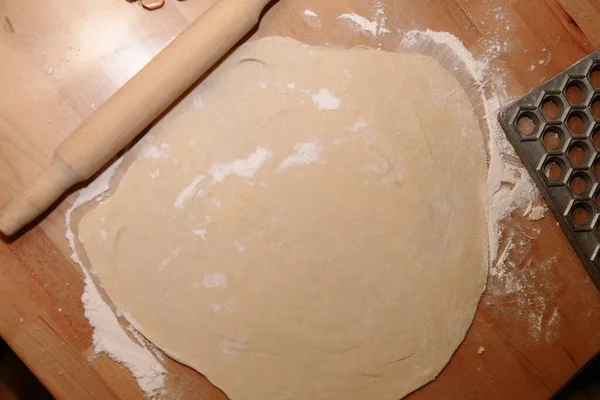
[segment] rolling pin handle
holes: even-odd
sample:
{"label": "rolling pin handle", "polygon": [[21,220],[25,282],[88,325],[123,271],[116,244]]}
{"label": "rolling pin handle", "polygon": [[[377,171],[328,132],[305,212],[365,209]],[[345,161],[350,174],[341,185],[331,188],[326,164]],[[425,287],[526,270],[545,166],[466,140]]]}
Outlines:
{"label": "rolling pin handle", "polygon": [[54,157],[50,164],[38,178],[31,183],[32,184],[20,193],[12,197],[0,211],[0,231],[9,238],[43,213],[58,200],[63,193],[81,179],[63,160],[58,157]]}

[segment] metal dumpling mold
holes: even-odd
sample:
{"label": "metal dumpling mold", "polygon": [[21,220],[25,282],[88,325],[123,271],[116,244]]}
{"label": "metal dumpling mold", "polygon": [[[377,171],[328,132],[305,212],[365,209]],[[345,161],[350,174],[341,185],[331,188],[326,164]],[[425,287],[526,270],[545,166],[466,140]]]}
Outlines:
{"label": "metal dumpling mold", "polygon": [[597,287],[600,288],[600,49],[575,64],[548,82],[502,110],[499,115],[499,121],[506,134],[588,271]]}

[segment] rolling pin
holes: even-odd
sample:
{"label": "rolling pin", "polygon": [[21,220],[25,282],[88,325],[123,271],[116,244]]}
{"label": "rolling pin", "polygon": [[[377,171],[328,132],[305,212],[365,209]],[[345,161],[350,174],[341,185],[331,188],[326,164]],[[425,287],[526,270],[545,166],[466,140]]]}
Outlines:
{"label": "rolling pin", "polygon": [[21,192],[10,199],[0,212],[0,231],[7,236],[13,235],[38,217],[57,201],[63,193],[76,184],[90,178],[95,174],[174,102],[219,60],[258,23],[260,15],[270,0],[219,0],[167,46],[58,146],[50,163],[41,175]]}

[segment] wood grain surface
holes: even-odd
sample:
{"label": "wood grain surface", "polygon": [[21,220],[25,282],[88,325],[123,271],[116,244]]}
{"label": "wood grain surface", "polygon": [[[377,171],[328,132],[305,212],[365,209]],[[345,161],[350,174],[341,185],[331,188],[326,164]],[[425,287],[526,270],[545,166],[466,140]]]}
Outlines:
{"label": "wood grain surface", "polygon": [[[109,2],[79,2],[18,0],[0,0],[0,202],[4,202],[44,169],[57,145],[210,4],[212,0],[167,1],[162,9],[151,12],[134,3],[117,0]],[[520,210],[505,222],[507,235],[515,249],[507,261],[504,278],[491,276],[474,322],[458,351],[435,381],[412,394],[411,399],[519,398],[545,399],[557,390],[600,349],[600,296],[551,214],[539,222],[524,220]],[[352,28],[337,16],[351,11],[372,19],[375,0],[280,0],[270,8],[254,36],[277,35],[290,36],[308,43],[346,48],[364,45],[395,51],[404,32],[415,29],[450,32],[460,38],[477,58],[492,59],[493,72],[505,79],[509,96],[521,96],[600,46],[600,2],[589,0],[391,0],[382,2],[392,33],[377,40]],[[72,261],[65,237],[64,214],[72,195],[52,210],[39,224],[12,242],[0,242],[0,334],[57,399],[135,399],[144,397],[128,370],[103,355],[93,355],[92,330],[84,316],[80,298],[83,290],[82,273]],[[221,399],[226,397],[195,372],[168,359],[168,375],[165,398],[190,399]],[[308,8],[320,16],[314,20],[302,14]]]}

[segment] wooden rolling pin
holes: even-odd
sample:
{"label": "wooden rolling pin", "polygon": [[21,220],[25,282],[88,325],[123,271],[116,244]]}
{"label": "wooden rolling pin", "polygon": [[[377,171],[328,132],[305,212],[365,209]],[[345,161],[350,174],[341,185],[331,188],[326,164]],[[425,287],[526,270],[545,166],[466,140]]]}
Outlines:
{"label": "wooden rolling pin", "polygon": [[50,164],[36,180],[8,202],[0,212],[0,231],[7,236],[13,235],[42,214],[67,190],[77,183],[87,180],[97,172],[188,89],[256,25],[262,11],[271,0],[219,0],[176,38],[113,96],[84,122],[81,126],[59,145]]}

